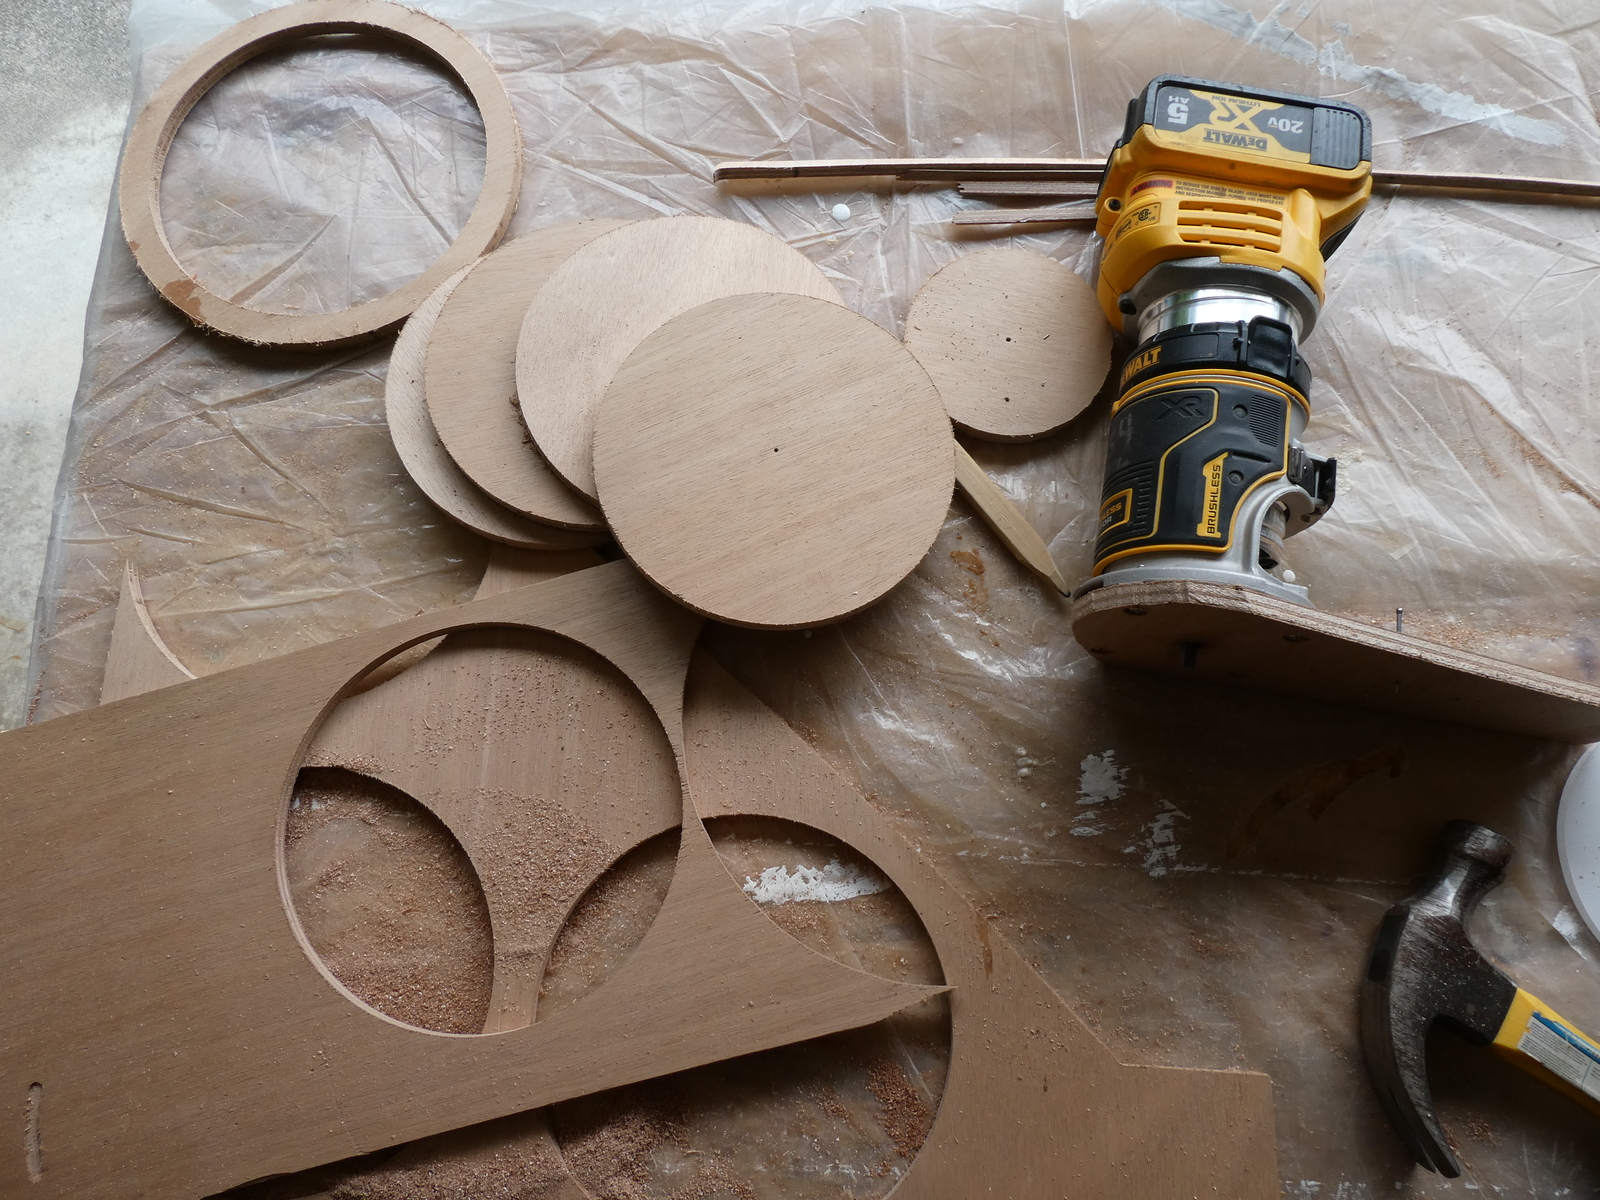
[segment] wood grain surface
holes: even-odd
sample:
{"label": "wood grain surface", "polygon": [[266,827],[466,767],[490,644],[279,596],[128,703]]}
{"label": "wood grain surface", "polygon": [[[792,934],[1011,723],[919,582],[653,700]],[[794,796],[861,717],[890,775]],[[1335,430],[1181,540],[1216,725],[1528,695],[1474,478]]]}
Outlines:
{"label": "wood grain surface", "polygon": [[789,628],[832,622],[870,605],[903,579],[926,554],[941,526],[954,486],[954,445],[947,419],[927,375],[899,342],[868,319],[830,301],[794,295],[740,295],[712,301],[671,320],[646,338],[616,374],[594,423],[595,472],[604,512],[621,545],[648,578],[689,607],[721,620],[754,627]]}
{"label": "wood grain surface", "polygon": [[540,288],[526,314],[517,351],[516,384],[523,420],[538,446],[561,477],[588,497],[598,500],[593,471],[593,416],[612,378],[638,344],[666,321],[699,305],[729,295],[752,293],[793,293],[843,304],[837,289],[815,265],[780,240],[753,227],[720,218],[682,216],[639,223],[605,234],[572,255]]}
{"label": "wood grain surface", "polygon": [[1103,663],[1332,702],[1577,743],[1600,741],[1600,688],[1535,671],[1300,606],[1238,586],[1196,582],[1163,582],[1109,584],[1073,602],[1073,636]]}
{"label": "wood grain surface", "polygon": [[569,256],[598,237],[631,223],[609,219],[565,223],[520,236],[478,262],[444,305],[428,344],[424,379],[428,411],[449,455],[483,490],[506,506],[543,522],[578,529],[603,529],[603,520],[597,508],[558,477],[532,443],[518,411],[516,369],[518,339],[533,296]]}
{"label": "wood grain surface", "polygon": [[1067,267],[1043,255],[1010,247],[965,254],[940,269],[919,289],[907,317],[904,342],[933,379],[953,423],[970,434],[998,441],[1027,441],[1056,432],[1084,410],[1098,392],[1109,370],[1113,335],[1090,286]]}
{"label": "wood grain surface", "polygon": [[[599,989],[545,1021],[490,1036],[439,1035],[400,1024],[367,1007],[321,968],[284,899],[280,847],[290,788],[318,722],[347,684],[401,648],[459,629],[526,625],[573,639],[622,671],[654,710],[681,773],[683,679],[699,622],[618,562],[0,735],[0,899],[8,970],[0,975],[0,1087],[18,1099],[17,1152],[0,1157],[0,1194],[83,1200],[129,1196],[198,1197],[241,1183],[746,1053],[870,1024],[939,990],[866,976],[803,947],[761,914],[724,867],[699,821],[685,814],[678,864],[665,902],[645,938]],[[42,1170],[31,1180],[19,1113],[33,1085]]]}
{"label": "wood grain surface", "polygon": [[1043,538],[1016,506],[1013,500],[958,443],[956,449],[956,482],[985,522],[1020,562],[1063,595],[1070,594],[1071,588],[1061,574]]}
{"label": "wood grain surface", "polygon": [[[482,491],[451,457],[436,430],[424,397],[424,359],[439,316],[454,291],[473,269],[468,266],[444,281],[413,313],[398,335],[389,362],[385,388],[387,421],[397,453],[414,482],[446,516],[483,537],[508,545],[531,549],[566,549],[604,541],[605,534],[558,528],[509,510]],[[552,478],[552,485],[569,492]],[[533,453],[519,443],[518,449]]]}
{"label": "wood grain surface", "polygon": [[[498,243],[515,210],[521,185],[522,143],[510,98],[491,64],[466,38],[435,18],[387,0],[302,0],[247,18],[201,46],[156,89],[129,134],[121,161],[118,196],[123,229],[136,261],[160,294],[196,323],[251,342],[289,346],[329,346],[370,337],[404,319],[446,279]],[[242,63],[294,40],[328,33],[358,33],[396,39],[442,62],[469,90],[483,121],[486,140],[485,173],[472,213],[452,244],[426,271],[389,294],[338,312],[315,314],[268,313],[239,305],[204,288],[177,260],[166,238],[160,204],[160,183],[169,147],[184,118],[211,86]]]}

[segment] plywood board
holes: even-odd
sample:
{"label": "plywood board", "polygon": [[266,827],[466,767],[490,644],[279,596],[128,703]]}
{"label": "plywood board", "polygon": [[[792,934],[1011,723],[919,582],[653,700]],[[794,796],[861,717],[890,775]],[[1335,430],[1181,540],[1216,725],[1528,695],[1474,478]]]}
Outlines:
{"label": "plywood board", "polygon": [[1100,389],[1109,370],[1113,335],[1090,285],[1064,265],[1042,254],[1002,247],[964,255],[942,267],[918,291],[906,319],[905,342],[933,380],[955,425],[970,434],[999,441],[1028,441],[1058,431],[1085,409]]}
{"label": "plywood board", "polygon": [[[119,173],[119,205],[124,232],[137,263],[162,296],[198,324],[251,342],[307,347],[323,347],[367,338],[403,320],[443,281],[497,243],[515,211],[522,175],[522,142],[510,98],[489,60],[460,34],[434,17],[386,0],[300,0],[245,19],[204,44],[159,85],[129,133]],[[183,268],[167,242],[160,205],[161,177],[171,142],[186,115],[214,83],[246,61],[295,40],[328,33],[360,33],[400,41],[441,62],[470,92],[485,127],[486,151],[484,178],[471,214],[452,244],[428,269],[398,289],[371,301],[331,313],[271,313],[249,308],[207,290]]]}
{"label": "plywood board", "polygon": [[455,289],[469,276],[470,266],[449,277],[427,298],[405,324],[397,338],[389,361],[385,390],[387,420],[394,446],[411,478],[443,513],[472,531],[503,544],[532,549],[561,549],[594,544],[606,535],[554,527],[505,508],[477,486],[449,455],[434,425],[424,397],[424,360],[437,320]]}
{"label": "plywood board", "polygon": [[1600,688],[1508,664],[1273,598],[1243,587],[1197,582],[1116,583],[1085,594],[1073,604],[1073,636],[1102,663],[1540,737],[1579,743],[1600,741]]}
{"label": "plywood board", "polygon": [[725,296],[677,316],[645,338],[618,371],[597,414],[594,431],[595,474],[604,512],[620,544],[647,577],[689,607],[721,620],[754,627],[799,627],[833,621],[872,604],[905,577],[927,553],[942,524],[953,489],[954,445],[947,419],[927,375],[899,342],[869,320],[829,301],[791,294]]}
{"label": "plywood board", "polygon": [[47,1197],[200,1196],[260,1175],[284,1172],[669,1072],[873,1022],[931,993],[856,972],[801,947],[760,914],[724,869],[698,821],[686,819],[676,876],[656,923],[623,966],[582,1002],[544,1021],[494,1036],[441,1035],[408,1028],[365,1007],[320,968],[285,905],[277,850],[295,771],[319,720],[348,682],[400,648],[458,629],[522,624],[573,638],[624,672],[656,712],[680,766],[683,673],[698,622],[647,585],[627,563],[616,563],[0,735],[0,807],[9,833],[0,848],[7,970],[0,978],[0,1088],[19,1099],[34,1094],[43,1171],[30,1182],[25,1154],[0,1156],[0,1193]]}
{"label": "plywood board", "polygon": [[803,822],[843,840],[878,866],[911,901],[934,943],[950,991],[952,1051],[949,1079],[928,1139],[893,1193],[896,1200],[990,1196],[1010,1200],[1057,1200],[1064,1196],[1113,1200],[1186,1200],[1198,1196],[1269,1200],[1279,1195],[1270,1079],[1261,1073],[1129,1066],[1118,1063],[1066,1004],[947,879],[794,732],[707,657],[695,656],[684,711],[687,775],[700,816],[762,815]]}
{"label": "plywood board", "polygon": [[147,609],[138,575],[131,563],[126,563],[101,692],[102,704],[180,683],[195,677],[171,652],[157,633]]}
{"label": "plywood board", "polygon": [[482,489],[505,506],[545,522],[577,529],[602,529],[604,520],[592,503],[562,482],[533,445],[517,408],[516,363],[518,339],[532,299],[554,271],[576,251],[603,234],[631,224],[624,220],[608,219],[564,223],[521,236],[478,262],[446,302],[429,339],[424,379],[428,411],[450,456]]}
{"label": "plywood board", "polygon": [[593,472],[593,420],[606,387],[637,345],[667,320],[709,301],[736,294],[773,292],[794,293],[843,304],[837,289],[815,265],[780,240],[753,227],[720,218],[681,216],[642,222],[603,235],[572,255],[540,288],[526,314],[517,351],[517,392],[524,422],[541,451],[560,476],[591,499],[598,499]]}

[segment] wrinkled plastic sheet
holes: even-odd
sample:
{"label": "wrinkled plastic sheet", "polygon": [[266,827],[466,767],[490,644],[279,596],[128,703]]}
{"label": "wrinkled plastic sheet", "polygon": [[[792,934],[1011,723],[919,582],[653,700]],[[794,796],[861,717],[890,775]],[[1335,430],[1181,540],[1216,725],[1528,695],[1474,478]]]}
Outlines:
{"label": "wrinkled plastic sheet", "polygon": [[[1273,1076],[1282,1185],[1290,1197],[1591,1195],[1600,1190],[1600,1152],[1592,1118],[1488,1055],[1443,1035],[1429,1057],[1435,1097],[1468,1171],[1452,1183],[1412,1167],[1381,1115],[1359,1061],[1354,994],[1380,914],[1423,874],[1443,820],[1477,818],[1513,838],[1519,857],[1472,927],[1480,947],[1580,1026],[1600,1027],[1600,948],[1576,919],[1556,865],[1553,809],[1574,751],[1557,744],[1102,669],[1071,640],[1065,603],[1043,592],[958,501],[932,554],[888,600],[848,623],[802,635],[712,629],[711,649],[870,793],[1015,941],[1125,1062],[1262,1069]],[[1591,99],[1600,83],[1600,11],[1510,3],[1467,16],[1444,4],[1288,3],[1245,9],[1214,0],[839,4],[823,0],[654,6],[444,0],[426,5],[490,55],[515,99],[529,156],[513,234],[574,217],[716,213],[766,228],[817,261],[854,307],[896,333],[919,283],[954,255],[1001,243],[1047,252],[1092,279],[1095,246],[1085,231],[955,232],[947,218],[972,202],[942,188],[849,181],[720,192],[709,171],[720,158],[900,155],[1102,155],[1130,97],[1160,71],[1237,80],[1354,100],[1373,114],[1377,166],[1600,178],[1600,136]],[[1385,625],[1404,607],[1407,632],[1592,681],[1600,603],[1590,551],[1600,533],[1600,403],[1590,348],[1600,344],[1600,210],[1590,204],[1380,195],[1331,264],[1328,309],[1305,349],[1315,372],[1310,448],[1340,459],[1341,497],[1332,515],[1290,546],[1290,561],[1320,607]],[[386,345],[317,354],[278,353],[199,333],[151,292],[111,223],[90,308],[86,363],[60,490],[32,672],[34,721],[95,703],[124,558],[139,567],[156,625],[181,659],[203,674],[467,599],[488,546],[440,517],[403,474],[382,422]],[[462,90],[427,64],[366,41],[337,41],[259,59],[218,85],[179,132],[163,185],[169,234],[182,259],[213,288],[275,311],[323,311],[382,293],[420,272],[466,218],[483,165],[482,131]],[[1060,436],[1034,445],[972,448],[1046,535],[1069,578],[1084,574],[1107,416],[1103,401]],[[131,17],[139,100],[197,43],[258,9],[242,0],[136,0]]]}

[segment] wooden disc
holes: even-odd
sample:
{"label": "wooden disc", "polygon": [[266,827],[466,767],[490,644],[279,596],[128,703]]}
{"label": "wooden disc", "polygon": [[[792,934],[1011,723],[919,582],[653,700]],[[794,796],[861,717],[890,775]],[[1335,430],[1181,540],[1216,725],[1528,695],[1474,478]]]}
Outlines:
{"label": "wooden disc", "polygon": [[446,515],[476,533],[504,544],[530,549],[565,549],[594,544],[605,539],[605,534],[579,532],[542,525],[503,508],[477,488],[449,456],[434,429],[423,396],[423,366],[425,349],[438,316],[452,292],[472,269],[466,266],[448,278],[420,305],[399,333],[388,366],[385,400],[391,436],[404,467],[424,493]]}
{"label": "wooden disc", "polygon": [[1109,367],[1113,335],[1091,287],[1067,267],[1041,254],[1002,247],[966,255],[942,267],[920,289],[908,314],[904,342],[933,379],[951,419],[965,432],[996,441],[1026,441],[1054,433],[1085,409],[1101,387]]}
{"label": "wooden disc", "polygon": [[434,425],[451,457],[487,494],[512,509],[544,522],[577,529],[602,529],[603,517],[590,501],[563,483],[531,443],[516,407],[516,354],[523,318],[535,294],[566,259],[594,239],[631,223],[621,219],[567,222],[518,237],[481,260],[447,300],[429,339],[424,376],[427,406]]}
{"label": "wooden disc", "polygon": [[[307,346],[328,346],[369,336],[404,319],[447,278],[498,243],[516,207],[522,176],[522,142],[510,98],[491,63],[466,38],[437,19],[387,0],[302,0],[252,16],[209,41],[183,63],[156,90],[129,134],[120,167],[119,204],[124,232],[138,264],[160,293],[197,323],[255,343]],[[315,314],[270,313],[239,306],[205,289],[177,260],[167,240],[160,207],[160,180],[170,144],[185,116],[213,84],[242,63],[295,39],[327,33],[374,33],[403,40],[440,61],[466,85],[483,120],[486,138],[485,175],[472,214],[454,242],[424,273],[389,294],[338,312]]]}
{"label": "wooden disc", "polygon": [[872,604],[903,579],[933,545],[952,497],[955,441],[935,388],[908,351],[875,323],[827,300],[787,294],[726,296],[676,317],[646,338],[618,371],[597,413],[594,436],[595,470],[603,509],[621,545],[645,575],[688,607],[717,619],[751,627],[794,628],[831,622]]}
{"label": "wooden disc", "polygon": [[719,218],[682,216],[642,222],[595,239],[556,270],[527,311],[517,352],[517,390],[524,422],[551,465],[568,483],[590,497],[596,497],[592,447],[594,412],[616,371],[643,339],[671,318],[716,298],[741,293],[793,293],[843,303],[840,293],[816,266],[782,241],[751,226]]}

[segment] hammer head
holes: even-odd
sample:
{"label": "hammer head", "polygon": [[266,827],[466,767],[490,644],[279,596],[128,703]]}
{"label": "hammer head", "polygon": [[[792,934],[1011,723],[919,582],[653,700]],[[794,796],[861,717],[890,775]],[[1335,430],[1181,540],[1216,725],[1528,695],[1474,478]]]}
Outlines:
{"label": "hammer head", "polygon": [[1452,821],[1441,833],[1439,868],[1417,893],[1388,910],[1373,947],[1361,993],[1361,1033],[1367,1066],[1382,1105],[1417,1163],[1448,1177],[1460,1176],[1460,1168],[1439,1127],[1426,1077],[1425,1042],[1429,1027],[1438,1019],[1475,1044],[1489,1044],[1496,1035],[1517,991],[1515,984],[1472,947],[1465,926],[1484,895],[1501,882],[1513,854],[1510,842],[1487,828],[1467,821]]}

